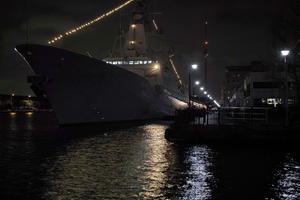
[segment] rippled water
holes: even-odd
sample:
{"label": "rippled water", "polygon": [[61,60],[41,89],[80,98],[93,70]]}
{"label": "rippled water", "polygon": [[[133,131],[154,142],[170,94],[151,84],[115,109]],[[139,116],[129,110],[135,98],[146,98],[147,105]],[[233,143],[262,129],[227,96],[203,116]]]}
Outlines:
{"label": "rippled water", "polygon": [[96,126],[92,127],[69,127],[61,128],[57,127],[53,114],[47,113],[29,115],[17,113],[14,117],[8,114],[0,113],[0,199],[89,199],[300,199],[300,156],[296,149],[286,149],[286,147],[273,147],[213,146],[200,145],[196,146],[181,146],[170,143],[164,139],[164,130],[168,127],[165,123],[149,124],[126,128],[118,127],[101,128]]}

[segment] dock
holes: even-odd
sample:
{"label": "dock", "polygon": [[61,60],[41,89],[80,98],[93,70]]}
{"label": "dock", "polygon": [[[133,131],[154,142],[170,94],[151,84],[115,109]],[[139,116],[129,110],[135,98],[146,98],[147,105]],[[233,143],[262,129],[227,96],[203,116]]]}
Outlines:
{"label": "dock", "polygon": [[193,109],[182,111],[177,115],[177,120],[165,131],[165,137],[168,141],[176,143],[195,144],[236,144],[240,145],[249,144],[283,144],[281,145],[298,144],[300,141],[300,136],[299,132],[300,128],[300,124],[291,124],[290,126],[286,127],[282,124],[278,122],[281,120],[269,115],[273,112],[268,108],[224,108],[212,111],[194,110]]}

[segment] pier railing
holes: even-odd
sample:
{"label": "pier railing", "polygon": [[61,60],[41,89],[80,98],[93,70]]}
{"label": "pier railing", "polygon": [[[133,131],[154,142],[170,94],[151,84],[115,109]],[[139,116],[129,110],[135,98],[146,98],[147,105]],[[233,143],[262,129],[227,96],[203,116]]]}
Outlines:
{"label": "pier railing", "polygon": [[196,108],[192,108],[184,110],[178,110],[176,115],[176,119],[175,123],[184,124],[188,123],[194,125],[251,125],[259,125],[270,124],[270,119],[269,117],[271,108],[265,107],[224,107],[214,110],[200,109]]}
{"label": "pier railing", "polygon": [[234,125],[243,124],[254,124],[252,123],[259,124],[257,123],[264,124],[268,124],[269,122],[269,112],[270,108],[266,107],[223,107],[218,110],[218,124],[230,124]]}

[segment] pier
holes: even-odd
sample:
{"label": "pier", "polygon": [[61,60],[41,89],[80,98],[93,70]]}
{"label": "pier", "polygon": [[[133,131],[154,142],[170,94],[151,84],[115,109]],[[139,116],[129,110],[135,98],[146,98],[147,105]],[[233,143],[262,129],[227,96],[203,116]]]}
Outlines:
{"label": "pier", "polygon": [[175,122],[165,131],[165,138],[170,141],[176,143],[199,144],[268,144],[280,143],[281,144],[296,144],[300,141],[300,137],[298,131],[300,127],[300,123],[295,118],[299,116],[293,116],[288,127],[284,125],[285,120],[280,117],[282,115],[283,111],[270,108],[254,107],[228,107],[208,111],[204,109],[186,109],[188,110],[178,112]]}

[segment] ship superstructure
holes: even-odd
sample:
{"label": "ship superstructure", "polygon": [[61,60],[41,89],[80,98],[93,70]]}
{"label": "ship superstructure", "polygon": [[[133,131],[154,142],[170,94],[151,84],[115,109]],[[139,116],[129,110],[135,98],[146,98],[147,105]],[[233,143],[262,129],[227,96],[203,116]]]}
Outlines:
{"label": "ship superstructure", "polygon": [[155,20],[150,18],[146,6],[137,6],[132,14],[131,22],[129,25],[128,30],[125,34],[121,34],[117,42],[119,45],[113,49],[110,56],[103,59],[106,63],[118,66],[141,76],[148,80],[154,87],[169,90],[175,96],[183,101],[187,102],[187,89],[180,77],[175,66],[170,49],[163,39],[159,28]]}

